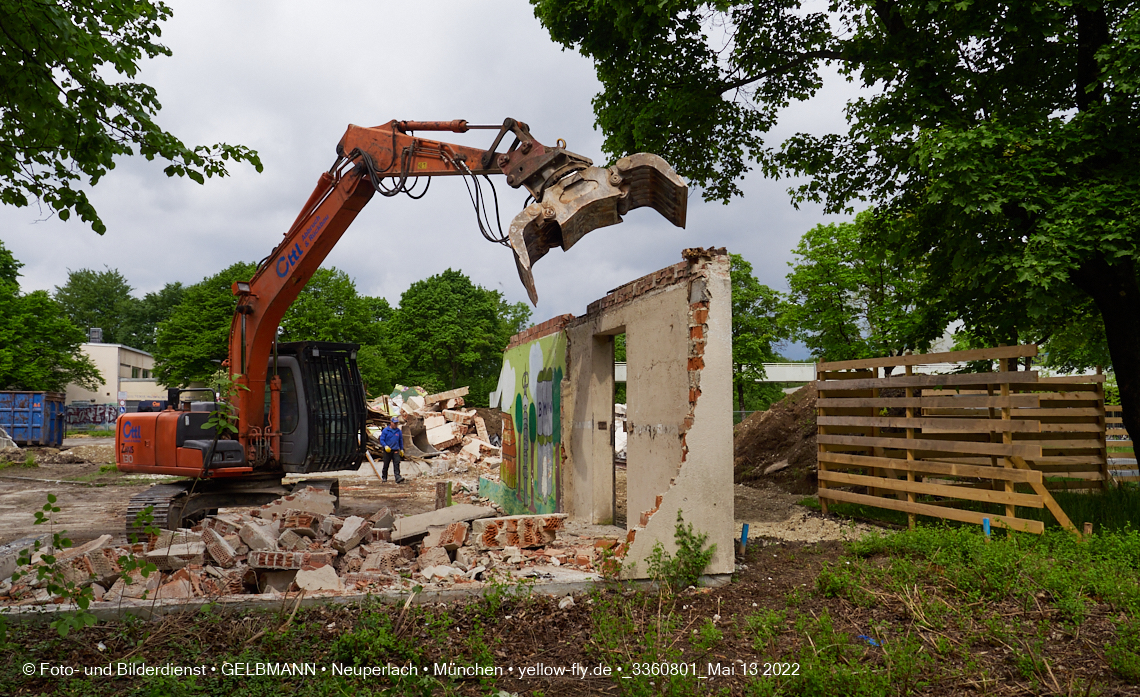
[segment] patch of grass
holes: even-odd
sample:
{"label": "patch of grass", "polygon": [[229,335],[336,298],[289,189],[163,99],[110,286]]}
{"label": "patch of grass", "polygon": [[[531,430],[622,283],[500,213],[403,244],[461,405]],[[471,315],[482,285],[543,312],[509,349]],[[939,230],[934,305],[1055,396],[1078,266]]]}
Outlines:
{"label": "patch of grass", "polygon": [[[1094,530],[1119,532],[1127,529],[1140,530],[1140,485],[1133,483],[1123,483],[1104,490],[1090,490],[1086,493],[1074,491],[1052,491],[1054,498],[1073,523],[1080,528],[1084,522],[1094,523]],[[1018,507],[1018,517],[1043,521],[1048,526],[1059,527],[1052,515],[1045,509],[1039,509]]]}
{"label": "patch of grass", "polygon": [[753,636],[752,648],[759,653],[765,653],[772,647],[773,643],[784,627],[786,620],[786,612],[764,609],[752,615],[746,616],[744,622],[747,632]]}
{"label": "patch of grass", "polygon": [[870,607],[874,602],[874,596],[861,585],[859,575],[851,566],[850,561],[843,560],[834,564],[825,563],[816,580],[817,589],[826,597],[844,598],[862,607]]}
{"label": "patch of grass", "polygon": [[34,454],[30,452],[28,452],[22,461],[0,461],[0,470],[12,468],[19,469],[29,469],[38,468]]}
{"label": "patch of grass", "polygon": [[723,632],[716,625],[712,618],[706,618],[697,632],[698,636],[693,642],[693,646],[703,653],[709,651],[717,645],[723,638]]}
{"label": "patch of grass", "polygon": [[1105,646],[1105,655],[1111,667],[1129,682],[1135,684],[1140,684],[1140,619],[1133,617],[1117,623],[1117,638]]}
{"label": "patch of grass", "polygon": [[[1140,530],[1140,484],[1124,483],[1105,490],[1070,491],[1056,490],[1051,492],[1058,504],[1078,529],[1086,522],[1092,522],[1095,530],[1120,531],[1128,529]],[[829,512],[838,516],[904,527],[908,525],[907,514],[900,511],[852,503],[829,503]],[[1016,510],[1017,518],[1042,521],[1049,528],[1060,529],[1060,525],[1048,510],[1019,506]],[[979,502],[957,501],[955,508],[997,515],[1004,515],[1004,506]],[[962,523],[918,514],[917,522],[927,524],[944,524],[957,527],[978,527],[971,523]],[[817,498],[807,497],[796,503],[818,511],[822,508]]]}

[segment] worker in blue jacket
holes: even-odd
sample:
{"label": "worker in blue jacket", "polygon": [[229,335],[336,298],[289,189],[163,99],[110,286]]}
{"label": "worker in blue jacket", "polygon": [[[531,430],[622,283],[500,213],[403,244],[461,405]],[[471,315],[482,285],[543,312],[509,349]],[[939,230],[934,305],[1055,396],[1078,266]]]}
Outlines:
{"label": "worker in blue jacket", "polygon": [[389,463],[393,463],[393,470],[396,484],[401,484],[404,480],[400,473],[400,466],[401,458],[404,454],[402,432],[400,426],[400,418],[392,417],[391,421],[381,432],[379,442],[384,451],[382,461],[382,480],[387,482]]}

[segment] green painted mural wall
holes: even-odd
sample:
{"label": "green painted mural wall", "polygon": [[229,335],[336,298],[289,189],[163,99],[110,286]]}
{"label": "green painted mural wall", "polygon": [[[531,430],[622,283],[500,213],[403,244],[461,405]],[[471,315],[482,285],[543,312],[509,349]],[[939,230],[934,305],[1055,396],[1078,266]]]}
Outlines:
{"label": "green painted mural wall", "polygon": [[557,512],[561,509],[560,472],[563,454],[561,427],[561,381],[566,372],[567,341],[565,332],[558,332],[505,351],[498,391],[492,394],[492,406],[499,406],[510,418],[504,418],[500,482],[480,479],[480,494],[497,502],[508,514],[543,513]]}

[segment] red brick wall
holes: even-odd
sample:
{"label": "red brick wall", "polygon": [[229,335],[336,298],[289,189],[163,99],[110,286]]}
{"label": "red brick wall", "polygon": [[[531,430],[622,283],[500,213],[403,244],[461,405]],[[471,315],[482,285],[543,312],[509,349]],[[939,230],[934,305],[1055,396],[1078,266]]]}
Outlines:
{"label": "red brick wall", "polygon": [[555,317],[512,336],[505,350],[509,350],[521,345],[561,331],[575,318],[573,314],[565,314]]}

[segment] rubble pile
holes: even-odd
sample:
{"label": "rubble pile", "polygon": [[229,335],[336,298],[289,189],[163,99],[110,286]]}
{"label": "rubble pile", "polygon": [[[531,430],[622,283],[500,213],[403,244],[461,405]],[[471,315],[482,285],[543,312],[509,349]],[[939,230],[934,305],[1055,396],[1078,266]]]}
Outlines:
{"label": "rubble pile", "polygon": [[395,391],[368,404],[369,414],[369,454],[378,460],[384,452],[378,441],[381,431],[394,415],[401,417],[405,448],[405,459],[424,462],[432,459],[431,470],[433,474],[474,472],[478,476],[486,476],[497,480],[502,459],[501,443],[497,436],[492,436],[485,420],[473,409],[463,409],[465,397],[470,389],[466,387],[432,395],[418,387],[409,388],[397,385]]}
{"label": "rubble pile", "polygon": [[[114,544],[108,534],[79,546],[53,551],[56,578],[92,589],[96,601],[119,601],[124,599],[171,600],[257,594],[375,592],[383,590],[410,590],[416,586],[440,588],[478,587],[493,577],[550,576],[550,567],[567,567],[583,572],[595,572],[613,556],[624,554],[625,542],[579,537],[559,539],[566,514],[499,516],[493,507],[459,504],[416,515],[399,517],[386,506],[369,517],[335,515],[335,497],[326,490],[309,486],[255,509],[233,509],[207,517],[192,528],[161,532],[137,544]],[[33,545],[29,539],[0,548],[0,569],[8,573],[0,585],[0,603],[30,605],[57,602],[35,570],[45,564],[46,547],[32,554],[30,567],[19,568],[20,578],[11,579],[19,551]],[[141,557],[158,569],[144,577],[140,572],[124,573],[124,561]]]}

